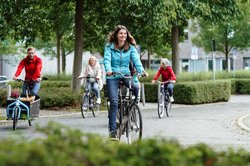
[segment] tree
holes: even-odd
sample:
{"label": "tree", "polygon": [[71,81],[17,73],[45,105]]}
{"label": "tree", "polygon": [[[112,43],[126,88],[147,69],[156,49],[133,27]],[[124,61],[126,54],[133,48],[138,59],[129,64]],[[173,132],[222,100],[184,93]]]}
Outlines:
{"label": "tree", "polygon": [[240,50],[244,50],[250,46],[250,34],[249,30],[250,26],[250,9],[249,2],[245,4],[238,4],[240,5],[240,9],[241,13],[236,16],[232,17],[227,17],[223,22],[223,20],[219,22],[214,22],[210,20],[205,20],[203,19],[199,20],[199,28],[200,30],[197,36],[198,37],[193,38],[193,43],[200,47],[204,48],[205,52],[210,52],[211,50],[211,41],[213,38],[216,42],[216,51],[221,52],[225,54],[226,60],[226,68],[229,73],[230,69],[230,59],[229,61],[230,51],[234,48]]}
{"label": "tree", "polygon": [[83,49],[82,51],[83,45],[83,1],[81,0],[76,0],[75,15],[75,50],[73,68],[73,75],[71,87],[73,92],[77,92],[80,91],[80,80],[77,78],[80,74],[82,67],[82,57]]}
{"label": "tree", "polygon": [[203,18],[207,20],[211,20],[216,21],[223,20],[226,16],[231,15],[231,16],[236,15],[234,14],[238,12],[238,6],[237,8],[236,0],[226,0],[222,1],[206,0],[168,0],[166,1],[168,10],[171,11],[169,14],[171,25],[171,41],[172,51],[173,69],[174,71],[178,76],[179,72],[179,49],[178,45],[181,38],[179,37],[183,37],[184,33],[184,29],[186,28],[188,24],[188,20],[192,18]]}

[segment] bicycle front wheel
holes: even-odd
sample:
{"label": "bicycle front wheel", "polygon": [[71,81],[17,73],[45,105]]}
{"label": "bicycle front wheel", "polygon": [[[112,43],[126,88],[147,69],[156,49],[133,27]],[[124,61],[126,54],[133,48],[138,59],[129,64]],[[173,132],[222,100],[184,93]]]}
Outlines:
{"label": "bicycle front wheel", "polygon": [[142,136],[143,125],[142,122],[142,118],[139,106],[136,104],[134,104],[130,106],[129,115],[129,119],[126,125],[127,125],[126,130],[128,143],[131,144],[137,143],[141,140]]}
{"label": "bicycle front wheel", "polygon": [[162,93],[160,93],[160,95],[158,99],[158,114],[159,118],[162,118],[164,116],[165,108],[165,95]]}
{"label": "bicycle front wheel", "polygon": [[19,110],[16,106],[13,111],[14,115],[13,120],[13,130],[16,130],[18,118],[18,116]]}
{"label": "bicycle front wheel", "polygon": [[81,105],[81,109],[82,117],[85,118],[88,116],[89,108],[89,103],[88,105],[89,97],[87,94],[84,94],[82,98]]}

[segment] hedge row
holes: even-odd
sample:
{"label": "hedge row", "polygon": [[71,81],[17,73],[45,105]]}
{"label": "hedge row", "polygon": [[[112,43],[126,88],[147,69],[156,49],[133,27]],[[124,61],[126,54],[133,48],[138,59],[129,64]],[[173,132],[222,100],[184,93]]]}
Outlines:
{"label": "hedge row", "polygon": [[[71,81],[60,81],[62,80],[57,81],[53,80],[54,81],[49,80],[51,81],[42,81],[41,85],[41,89],[45,88],[60,87],[70,87],[71,85]],[[19,82],[11,81],[7,84],[10,85],[11,85],[12,88],[19,88],[23,85],[20,85],[23,83]]]}
{"label": "hedge row", "polygon": [[35,139],[30,141],[26,140],[21,137],[19,141],[10,139],[6,140],[1,140],[0,145],[0,165],[7,166],[13,165],[24,166],[30,165],[43,166],[67,165],[82,166],[92,166],[96,165],[105,166],[151,166],[155,165],[166,166],[210,166],[214,165],[221,166],[243,166],[248,165],[250,157],[250,153],[242,149],[238,150],[228,149],[224,151],[217,151],[205,144],[198,144],[187,147],[183,147],[177,142],[173,140],[168,140],[159,138],[142,140],[139,144],[133,146],[122,143],[110,142],[106,139],[98,135],[88,134],[83,133],[78,130],[74,130],[51,121],[48,125],[42,128],[38,127],[38,131],[43,132],[44,137]]}
{"label": "hedge row", "polygon": [[[230,97],[231,92],[231,88],[230,81],[227,81],[219,80],[217,81],[198,81],[194,82],[176,83],[174,87],[174,95],[175,103],[184,104],[196,104],[209,103],[223,101],[228,101]],[[144,84],[145,90],[145,95],[146,101],[151,102],[157,102],[158,85],[146,84]]]}

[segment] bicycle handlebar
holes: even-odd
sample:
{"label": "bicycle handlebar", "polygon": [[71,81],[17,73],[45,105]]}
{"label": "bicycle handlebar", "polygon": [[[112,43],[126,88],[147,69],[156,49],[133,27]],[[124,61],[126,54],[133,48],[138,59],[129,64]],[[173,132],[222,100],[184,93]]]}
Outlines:
{"label": "bicycle handlebar", "polygon": [[[37,82],[34,80],[27,80],[21,79],[17,79],[14,81],[26,83],[25,82],[27,83],[32,82]],[[45,80],[49,80],[48,79],[47,77],[41,77],[41,81]]]}
{"label": "bicycle handlebar", "polygon": [[128,78],[128,79],[132,78],[131,79],[135,77],[133,76],[141,77],[145,77],[148,75],[145,73],[140,74],[136,72],[132,75],[125,75],[120,72],[112,72],[112,75],[110,76],[114,76],[119,75],[123,77],[124,78]]}
{"label": "bicycle handlebar", "polygon": [[78,77],[78,79],[86,78],[87,79],[93,78],[97,80],[99,79],[97,77],[87,76],[80,76],[82,77]]}
{"label": "bicycle handlebar", "polygon": [[170,83],[170,81],[166,81],[162,82],[157,80],[157,83],[161,84],[165,84]]}

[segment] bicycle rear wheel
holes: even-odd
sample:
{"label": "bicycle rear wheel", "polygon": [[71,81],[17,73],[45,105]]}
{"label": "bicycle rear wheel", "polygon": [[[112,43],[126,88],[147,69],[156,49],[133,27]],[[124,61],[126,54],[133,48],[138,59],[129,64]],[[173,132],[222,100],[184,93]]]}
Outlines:
{"label": "bicycle rear wheel", "polygon": [[16,130],[18,118],[18,116],[19,110],[16,106],[13,111],[14,115],[13,120],[13,130]]}
{"label": "bicycle rear wheel", "polygon": [[29,121],[28,119],[29,126],[32,126],[33,125],[34,119],[30,119]]}
{"label": "bicycle rear wheel", "polygon": [[158,114],[159,118],[162,118],[164,116],[165,108],[165,95],[162,93],[160,93],[160,95],[158,99]]}
{"label": "bicycle rear wheel", "polygon": [[97,98],[95,97],[93,97],[92,102],[94,102],[92,110],[92,113],[94,117],[98,116],[100,111],[100,104],[97,104],[96,102]]}
{"label": "bicycle rear wheel", "polygon": [[81,105],[81,109],[82,117],[85,118],[88,116],[89,108],[89,103],[88,105],[89,97],[86,93],[85,93],[82,98]]}
{"label": "bicycle rear wheel", "polygon": [[172,104],[170,101],[169,96],[168,99],[166,102],[165,109],[166,107],[166,114],[168,118],[170,116],[170,112]]}
{"label": "bicycle rear wheel", "polygon": [[126,127],[127,139],[129,144],[135,144],[139,142],[141,140],[142,136],[143,125],[142,122],[142,118],[139,106],[137,104],[133,104],[130,106],[129,115],[129,119],[126,125],[127,125]]}
{"label": "bicycle rear wheel", "polygon": [[172,102],[170,101],[170,97],[168,92],[166,95],[167,96],[166,100],[166,104],[165,105],[167,117],[169,117],[171,108],[172,106]]}

